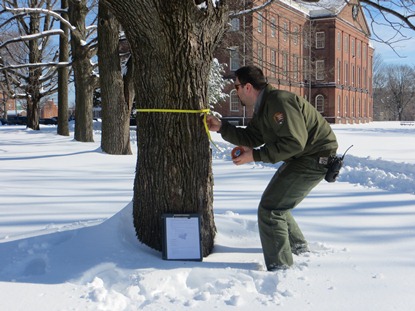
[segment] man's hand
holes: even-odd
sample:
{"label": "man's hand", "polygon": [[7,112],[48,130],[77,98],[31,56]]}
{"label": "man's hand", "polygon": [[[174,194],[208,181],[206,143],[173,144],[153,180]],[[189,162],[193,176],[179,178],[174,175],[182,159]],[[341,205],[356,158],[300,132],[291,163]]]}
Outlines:
{"label": "man's hand", "polygon": [[209,130],[211,131],[215,131],[216,132],[220,130],[221,126],[222,125],[221,120],[216,117],[212,115],[207,115],[206,118],[207,125]]}
{"label": "man's hand", "polygon": [[254,160],[253,155],[253,149],[248,147],[243,146],[244,152],[239,156],[233,159],[232,160],[235,165],[240,165],[255,161]]}

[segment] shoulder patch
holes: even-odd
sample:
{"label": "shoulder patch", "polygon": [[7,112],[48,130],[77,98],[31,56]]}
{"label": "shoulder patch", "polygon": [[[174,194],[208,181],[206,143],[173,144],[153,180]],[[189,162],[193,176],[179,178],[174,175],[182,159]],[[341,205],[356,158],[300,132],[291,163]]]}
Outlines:
{"label": "shoulder patch", "polygon": [[279,125],[282,125],[284,122],[284,114],[281,112],[276,112],[273,117],[274,121]]}

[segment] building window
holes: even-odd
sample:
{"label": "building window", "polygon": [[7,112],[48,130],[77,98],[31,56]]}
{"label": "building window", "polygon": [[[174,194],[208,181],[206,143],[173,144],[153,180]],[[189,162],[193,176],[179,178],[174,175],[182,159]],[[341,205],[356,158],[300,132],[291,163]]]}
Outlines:
{"label": "building window", "polygon": [[367,69],[365,68],[364,70],[363,83],[364,84],[363,87],[366,88],[367,88]]}
{"label": "building window", "polygon": [[347,85],[348,81],[348,64],[349,63],[345,62],[344,67],[344,85]]}
{"label": "building window", "polygon": [[304,59],[303,64],[303,72],[304,78],[306,83],[310,83],[311,69],[310,71],[309,65],[309,61],[306,59]]}
{"label": "building window", "polygon": [[341,34],[342,33],[338,32],[337,37],[337,50],[339,50],[340,52],[341,48],[341,40],[342,42],[341,38]]}
{"label": "building window", "polygon": [[229,47],[230,55],[230,70],[233,71],[237,70],[240,66],[239,53],[239,51],[238,47],[231,47],[230,49]]}
{"label": "building window", "polygon": [[298,45],[299,39],[299,33],[298,28],[296,25],[294,28],[293,39],[293,41],[294,45]]}
{"label": "building window", "polygon": [[348,41],[349,40],[347,35],[344,35],[344,42],[343,46],[344,44],[344,49],[345,53],[348,53],[349,48]]}
{"label": "building window", "polygon": [[293,79],[295,82],[298,81],[299,71],[299,57],[296,55],[294,55],[293,58]]}
{"label": "building window", "polygon": [[357,46],[357,57],[360,58],[361,58],[361,43],[362,42],[358,41]]}
{"label": "building window", "polygon": [[366,117],[367,115],[367,100],[365,99],[363,107],[363,117]]}
{"label": "building window", "polygon": [[236,90],[232,90],[230,93],[230,111],[234,112],[238,112],[239,110],[240,104],[239,99],[236,93]]}
{"label": "building window", "polygon": [[319,60],[317,61],[316,62],[316,80],[324,80],[324,76],[325,62],[324,60]]}
{"label": "building window", "polygon": [[276,56],[277,54],[275,50],[271,50],[271,71],[274,75],[275,77],[276,71]]}
{"label": "building window", "polygon": [[271,18],[271,35],[272,37],[276,37],[276,20],[273,16],[273,18]]}
{"label": "building window", "polygon": [[355,66],[353,63],[352,68],[351,79],[351,83],[353,87],[355,83]]}
{"label": "building window", "polygon": [[240,22],[239,18],[232,18],[230,24],[231,24],[230,31],[239,31],[240,29]]}
{"label": "building window", "polygon": [[353,38],[351,41],[351,54],[354,58],[355,54],[355,41]]}
{"label": "building window", "polygon": [[337,116],[341,115],[340,114],[341,101],[341,97],[342,96],[338,95],[337,102]]}
{"label": "building window", "polygon": [[283,52],[282,57],[283,57],[282,62],[282,70],[283,70],[282,74],[286,76],[288,72],[288,54],[287,52]]}
{"label": "building window", "polygon": [[283,40],[286,41],[287,41],[288,35],[288,23],[284,21],[283,26]]}
{"label": "building window", "polygon": [[325,33],[323,32],[317,32],[316,35],[316,49],[324,49],[325,47]]}
{"label": "building window", "polygon": [[353,96],[351,99],[351,108],[350,115],[353,119],[354,116],[355,104],[355,99]]}
{"label": "building window", "polygon": [[367,50],[366,46],[367,45],[363,44],[363,53],[362,57],[363,55],[363,60],[366,61],[367,55],[366,56]]}
{"label": "building window", "polygon": [[341,62],[339,58],[337,61],[337,82],[340,83],[341,79]]}
{"label": "building window", "polygon": [[315,103],[315,108],[316,108],[318,112],[323,113],[324,113],[324,96],[320,94],[316,96]]}
{"label": "building window", "polygon": [[361,69],[362,68],[358,67],[357,76],[357,87],[359,87],[360,89],[361,85]]}
{"label": "building window", "polygon": [[347,110],[348,102],[348,98],[349,97],[345,96],[344,105],[344,117],[347,117]]}
{"label": "building window", "polygon": [[261,68],[263,68],[263,51],[264,49],[262,45],[258,45],[258,49],[257,53],[258,58],[257,63],[258,61],[258,66]]}
{"label": "building window", "polygon": [[262,12],[258,12],[258,24],[257,31],[260,33],[264,32],[263,31],[263,17]]}

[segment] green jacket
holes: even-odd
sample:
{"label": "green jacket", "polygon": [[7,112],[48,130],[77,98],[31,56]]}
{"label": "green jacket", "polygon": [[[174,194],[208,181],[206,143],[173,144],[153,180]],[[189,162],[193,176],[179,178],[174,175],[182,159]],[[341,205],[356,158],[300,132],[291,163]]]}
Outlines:
{"label": "green jacket", "polygon": [[235,145],[245,146],[254,148],[259,147],[253,151],[254,160],[269,163],[276,163],[282,161],[286,161],[303,156],[319,155],[325,153],[335,154],[338,147],[336,137],[329,124],[322,116],[309,102],[293,93],[276,89],[269,85],[264,90],[260,105],[257,112],[249,123],[246,128],[242,128],[234,126],[225,121],[222,122],[222,126],[219,132],[225,140]]}

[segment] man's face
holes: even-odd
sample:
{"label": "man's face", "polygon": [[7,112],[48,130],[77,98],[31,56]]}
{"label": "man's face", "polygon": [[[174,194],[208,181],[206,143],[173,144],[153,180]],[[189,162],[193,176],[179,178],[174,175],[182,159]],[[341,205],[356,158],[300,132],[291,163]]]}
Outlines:
{"label": "man's face", "polygon": [[236,78],[235,84],[235,88],[237,95],[241,102],[242,106],[246,106],[246,96],[245,91],[246,93],[245,85],[247,84],[241,84],[238,78]]}

